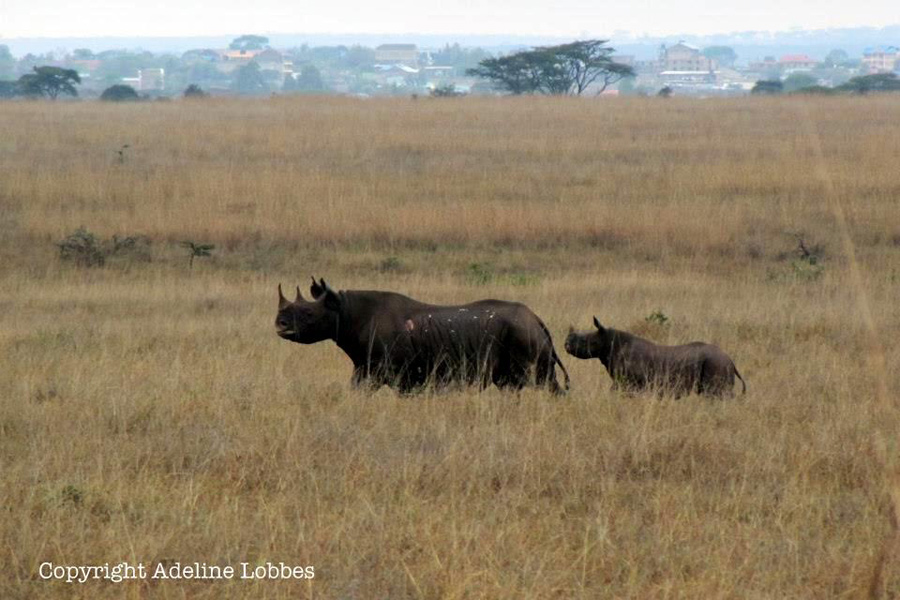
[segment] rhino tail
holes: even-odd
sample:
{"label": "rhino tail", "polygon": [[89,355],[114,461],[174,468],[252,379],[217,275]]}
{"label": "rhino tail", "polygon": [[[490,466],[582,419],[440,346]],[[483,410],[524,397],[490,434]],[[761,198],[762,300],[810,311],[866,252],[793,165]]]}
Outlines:
{"label": "rhino tail", "polygon": [[554,364],[558,365],[562,371],[565,377],[565,392],[570,391],[570,377],[565,367],[555,349],[552,339],[552,335],[546,325],[538,318],[539,323],[544,332],[547,336],[550,346],[552,357]]}
{"label": "rhino tail", "polygon": [[566,392],[570,391],[570,378],[568,373],[565,367],[557,353],[554,347],[552,350],[554,362],[558,364],[564,375],[565,379],[565,390]]}
{"label": "rhino tail", "polygon": [[736,367],[733,362],[732,364],[735,374],[740,380],[742,384],[742,395],[746,395],[747,388],[746,384],[743,378],[738,371],[737,367]]}

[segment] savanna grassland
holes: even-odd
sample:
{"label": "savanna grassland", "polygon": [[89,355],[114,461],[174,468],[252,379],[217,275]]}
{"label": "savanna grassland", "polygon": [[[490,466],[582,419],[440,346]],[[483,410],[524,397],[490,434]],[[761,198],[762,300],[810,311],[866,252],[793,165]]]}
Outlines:
{"label": "savanna grassland", "polygon": [[[900,381],[900,98],[895,97],[704,100],[665,99],[276,99],[153,103],[0,103],[0,598],[483,598],[720,597],[767,598],[888,597],[900,595],[900,550],[894,537]],[[750,389],[734,400],[666,399],[615,394],[599,362],[563,357],[573,379],[565,399],[542,392],[451,392],[402,398],[385,388],[371,397],[350,389],[350,361],[332,344],[297,346],[275,336],[276,284],[307,287],[311,273],[340,289],[392,289],[434,303],[461,303],[489,297],[524,301],[549,325],[559,351],[569,325],[587,329],[593,317],[666,343],[713,341],[733,356]],[[315,565],[312,581],[139,582],[70,584],[40,580],[39,564],[71,565],[131,562]],[[61,259],[57,244],[81,226],[95,235],[106,264],[92,267]],[[211,256],[190,259],[183,241],[216,245]]]}

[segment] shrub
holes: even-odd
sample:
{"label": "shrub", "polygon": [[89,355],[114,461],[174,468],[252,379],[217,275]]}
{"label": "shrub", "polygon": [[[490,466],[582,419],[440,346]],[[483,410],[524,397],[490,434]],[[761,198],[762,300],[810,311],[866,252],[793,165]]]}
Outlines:
{"label": "shrub", "polygon": [[662,326],[665,326],[670,320],[668,316],[660,310],[656,310],[646,317],[645,318],[645,322]]}
{"label": "shrub", "polygon": [[148,237],[140,235],[130,236],[122,236],[114,235],[109,240],[103,241],[83,227],[81,227],[57,244],[61,260],[85,267],[100,267],[106,265],[107,259],[115,257],[146,262],[151,261],[151,241]]}
{"label": "shrub", "polygon": [[463,96],[464,93],[456,89],[455,84],[446,84],[437,86],[430,91],[430,97],[456,97]]}
{"label": "shrub", "polygon": [[472,263],[467,268],[465,277],[468,284],[475,285],[485,285],[489,283],[494,279],[494,275],[492,267],[486,263]]}
{"label": "shrub", "polygon": [[379,270],[383,273],[390,272],[398,272],[403,270],[403,266],[401,261],[396,257],[391,256],[386,258],[382,260],[379,266]]}
{"label": "shrub", "polygon": [[136,91],[130,86],[122,84],[116,84],[104,90],[100,97],[100,101],[119,102],[138,101],[140,98]]}
{"label": "shrub", "polygon": [[67,262],[72,262],[80,266],[91,267],[99,267],[105,264],[106,257],[100,243],[94,235],[83,227],[81,227],[57,244],[60,254],[60,259]]}
{"label": "shrub", "polygon": [[183,241],[181,245],[189,249],[190,253],[189,266],[192,270],[193,262],[195,257],[208,257],[212,255],[212,251],[216,248],[213,244],[198,243],[191,241]]}
{"label": "shrub", "polygon": [[777,80],[758,80],[751,91],[751,94],[758,95],[776,95],[782,93],[783,89],[783,85],[781,81]]}
{"label": "shrub", "polygon": [[141,235],[131,236],[123,236],[113,235],[108,245],[108,255],[126,258],[143,262],[151,262],[151,240],[146,236]]}
{"label": "shrub", "polygon": [[198,99],[207,97],[208,95],[199,85],[195,84],[191,84],[183,91],[183,97],[187,99],[188,98]]}

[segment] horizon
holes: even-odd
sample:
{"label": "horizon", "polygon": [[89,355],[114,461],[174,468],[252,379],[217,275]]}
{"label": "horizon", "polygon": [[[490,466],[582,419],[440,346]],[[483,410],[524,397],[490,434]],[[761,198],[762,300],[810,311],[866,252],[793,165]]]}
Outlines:
{"label": "horizon", "polygon": [[339,6],[321,5],[288,8],[272,0],[258,0],[251,10],[235,0],[186,4],[165,0],[149,5],[129,6],[127,10],[112,10],[102,0],[86,0],[76,5],[58,0],[5,0],[0,28],[0,41],[50,39],[219,37],[252,33],[274,36],[425,36],[547,38],[619,38],[632,39],[686,36],[740,35],[749,32],[769,34],[854,28],[879,29],[899,24],[892,1],[876,0],[868,4],[864,19],[855,6],[839,2],[799,0],[739,0],[724,9],[710,0],[687,0],[677,6],[654,6],[649,3],[603,7],[580,0],[562,0],[550,7],[535,0],[496,3],[488,6],[473,6],[466,0],[447,0],[438,7],[423,8],[411,0],[401,0],[381,8],[353,0]]}
{"label": "horizon", "polygon": [[[7,45],[14,55],[22,56],[31,53],[71,51],[82,46],[97,51],[117,49],[162,52],[185,51],[193,48],[223,46],[238,36],[251,33],[270,37],[270,47],[291,47],[307,44],[311,46],[348,45],[375,46],[382,43],[415,43],[424,48],[435,48],[454,43],[464,46],[503,49],[534,45],[558,43],[573,39],[601,38],[609,40],[611,45],[631,49],[662,43],[685,41],[703,46],[724,45],[749,47],[788,46],[798,50],[806,47],[822,49],[832,45],[858,46],[892,44],[895,39],[900,43],[900,23],[876,27],[872,26],[777,30],[738,30],[700,34],[684,32],[662,35],[617,31],[610,35],[596,35],[586,32],[576,35],[532,35],[517,33],[492,33],[484,34],[451,32],[443,33],[410,31],[397,33],[385,32],[284,32],[262,31],[227,32],[222,34],[168,35],[123,35],[4,37],[0,31],[0,45]],[[878,37],[879,41],[863,41],[858,38],[865,35]]]}

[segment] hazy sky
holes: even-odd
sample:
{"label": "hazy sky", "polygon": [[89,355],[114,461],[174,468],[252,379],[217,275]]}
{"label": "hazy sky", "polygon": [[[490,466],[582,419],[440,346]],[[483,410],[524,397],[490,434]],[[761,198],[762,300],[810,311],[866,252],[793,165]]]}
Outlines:
{"label": "hazy sky", "polygon": [[427,33],[557,35],[563,36],[610,35],[617,31],[656,35],[684,33],[703,34],[753,30],[778,30],[862,26],[882,27],[900,22],[900,8],[895,0],[868,0],[862,4],[840,0],[612,0],[437,0],[405,0],[382,2],[367,0],[213,0],[135,0],[128,2],[109,0],[0,0],[0,38],[29,37],[143,36],[217,35],[235,33]]}

